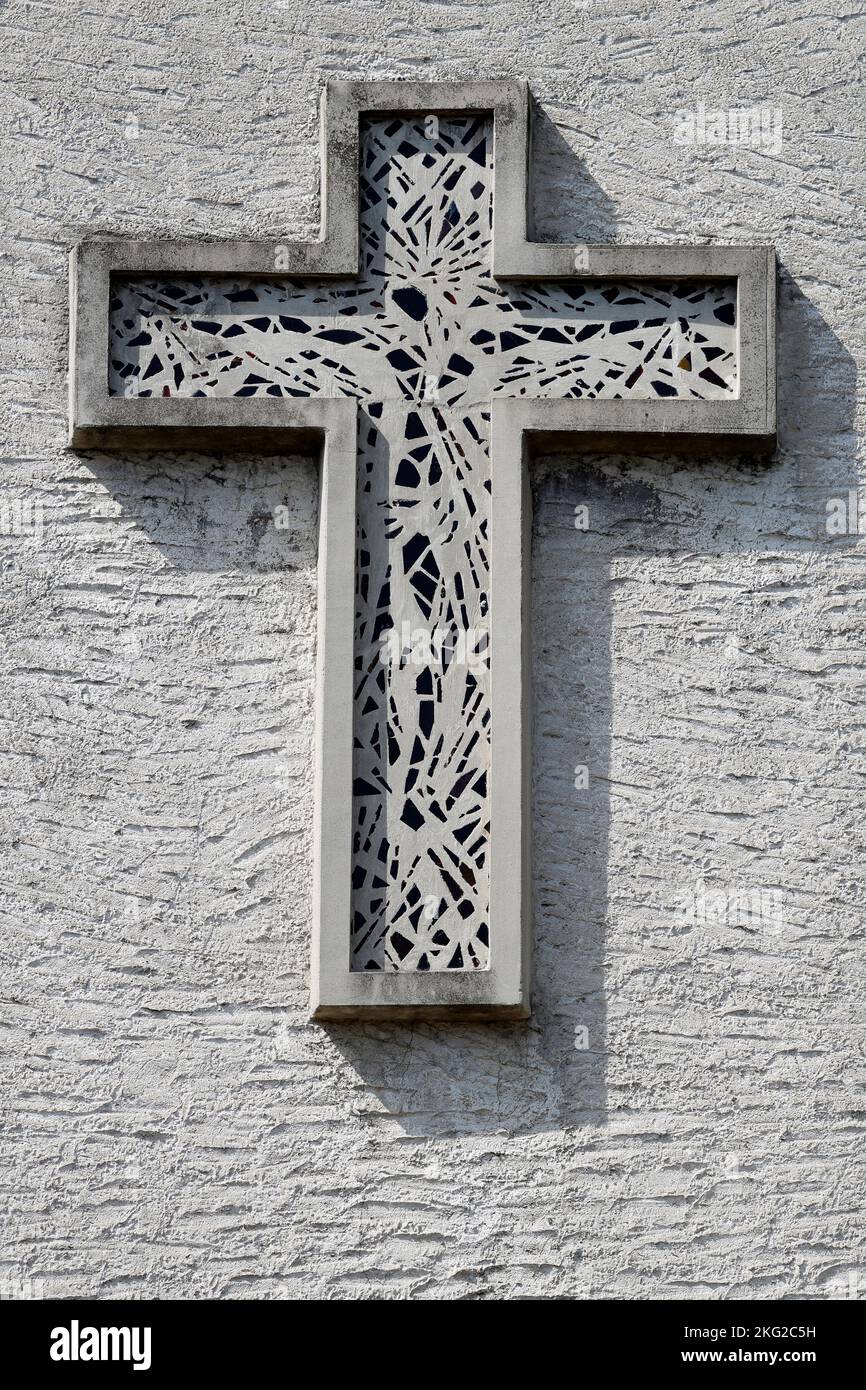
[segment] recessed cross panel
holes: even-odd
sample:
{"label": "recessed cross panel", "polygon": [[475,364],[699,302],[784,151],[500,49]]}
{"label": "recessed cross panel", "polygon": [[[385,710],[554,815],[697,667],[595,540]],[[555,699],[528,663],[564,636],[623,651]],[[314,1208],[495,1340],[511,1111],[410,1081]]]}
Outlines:
{"label": "recessed cross panel", "polygon": [[[767,252],[718,249],[579,248],[541,247],[525,241],[522,206],[515,240],[513,184],[500,176],[526,141],[524,94],[512,84],[488,84],[489,108],[454,99],[463,89],[387,87],[381,106],[398,93],[403,114],[365,115],[370,88],[336,84],[330,126],[339,128],[360,173],[343,203],[358,209],[357,274],[340,273],[339,254],[356,243],[344,220],[319,246],[326,277],[309,278],[311,248],[295,244],[218,258],[208,246],[160,255],[145,247],[88,248],[79,255],[78,311],[95,329],[93,304],[82,305],[82,279],[100,301],[104,358],[97,366],[98,341],[79,341],[72,438],[83,443],[162,439],[256,439],[277,431],[326,431],[323,489],[314,998],[319,1017],[362,1011],[521,1015],[528,1007],[527,713],[525,579],[528,516],[523,439],[539,429],[625,434],[705,433],[766,440],[771,432]],[[412,109],[412,91],[432,97]],[[545,254],[556,276],[542,279]],[[497,231],[505,202],[507,231]]]}

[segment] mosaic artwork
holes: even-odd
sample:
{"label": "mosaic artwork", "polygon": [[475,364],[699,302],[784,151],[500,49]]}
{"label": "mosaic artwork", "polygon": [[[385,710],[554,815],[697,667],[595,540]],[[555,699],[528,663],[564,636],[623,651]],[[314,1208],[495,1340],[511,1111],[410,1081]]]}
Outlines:
{"label": "mosaic artwork", "polygon": [[721,399],[736,396],[736,296],[733,284],[498,283],[491,277],[492,145],[489,122],[472,117],[432,120],[423,116],[371,119],[361,130],[361,272],[357,279],[309,284],[281,279],[184,278],[182,283],[122,280],[113,285],[109,377],[111,393],[130,396],[349,396],[360,406],[356,585],[353,895],[352,968],[358,970],[484,970],[495,947],[489,919],[490,690],[489,583],[490,402],[498,396]]}

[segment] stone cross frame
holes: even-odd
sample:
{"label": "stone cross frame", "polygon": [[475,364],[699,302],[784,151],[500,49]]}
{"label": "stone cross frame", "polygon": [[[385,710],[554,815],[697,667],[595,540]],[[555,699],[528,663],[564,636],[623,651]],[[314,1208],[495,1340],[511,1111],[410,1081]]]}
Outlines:
{"label": "stone cross frame", "polygon": [[71,445],[84,448],[232,448],[321,452],[312,981],[312,1016],[525,1018],[529,1013],[531,964],[529,575],[530,507],[527,461],[533,444],[666,441],[771,446],[775,430],[775,257],[770,247],[566,246],[529,241],[530,96],[524,82],[420,83],[335,81],[328,85],[322,112],[322,233],[317,242],[108,241],[82,244],[72,254]]}

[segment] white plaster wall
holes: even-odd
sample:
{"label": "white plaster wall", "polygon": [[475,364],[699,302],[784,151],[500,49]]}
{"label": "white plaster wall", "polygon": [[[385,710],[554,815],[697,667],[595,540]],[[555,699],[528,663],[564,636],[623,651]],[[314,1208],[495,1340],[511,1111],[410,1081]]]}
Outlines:
{"label": "white plaster wall", "polygon": [[[862,363],[863,92],[856,87],[857,7],[843,3],[596,5],[276,2],[129,6],[10,4],[4,12],[3,170],[9,171],[2,263],[2,500],[41,506],[42,536],[3,534],[0,681],[4,1213],[0,1276],[61,1295],[193,1297],[823,1297],[863,1266],[862,1229],[864,540],[825,534],[825,503],[858,483],[857,363]],[[330,74],[391,77],[528,76],[548,118],[539,132],[539,232],[556,239],[774,241],[781,255],[781,450],[771,467],[714,459],[557,459],[536,468],[537,1010],[529,1027],[310,1027],[306,1015],[317,470],[309,461],[65,453],[66,248],[81,235],[305,237],[317,227],[317,88]],[[781,108],[782,148],[686,147],[672,143],[676,109],[697,104]],[[682,910],[702,883],[742,905],[764,890],[783,894],[783,920],[693,921]],[[269,516],[286,505],[289,529],[275,532]],[[579,504],[589,505],[589,532],[572,524]],[[589,766],[588,790],[574,788],[576,765]]]}

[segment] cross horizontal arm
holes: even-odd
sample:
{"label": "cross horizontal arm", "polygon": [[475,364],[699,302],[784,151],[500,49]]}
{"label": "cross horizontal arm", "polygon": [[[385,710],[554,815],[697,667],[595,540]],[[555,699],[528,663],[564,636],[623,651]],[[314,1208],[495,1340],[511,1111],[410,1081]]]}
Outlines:
{"label": "cross horizontal arm", "polygon": [[[331,81],[322,95],[322,218],[320,239],[309,242],[108,241],[81,243],[72,253],[70,443],[82,447],[135,442],[143,429],[191,430],[204,444],[205,412],[199,403],[175,401],[159,410],[108,395],[108,331],[111,276],[276,275],[299,278],[349,277],[358,273],[358,192],[359,122],[369,112],[490,113],[494,138],[493,274],[499,279],[737,281],[740,389],[738,399],[724,411],[726,433],[772,441],[775,431],[775,256],[772,248],[727,246],[598,246],[539,243],[528,239],[530,193],[528,164],[531,147],[531,97],[526,82],[431,83]],[[292,426],[264,401],[248,402],[238,430],[254,431],[250,439]],[[571,430],[568,410],[559,410],[560,429]]]}

